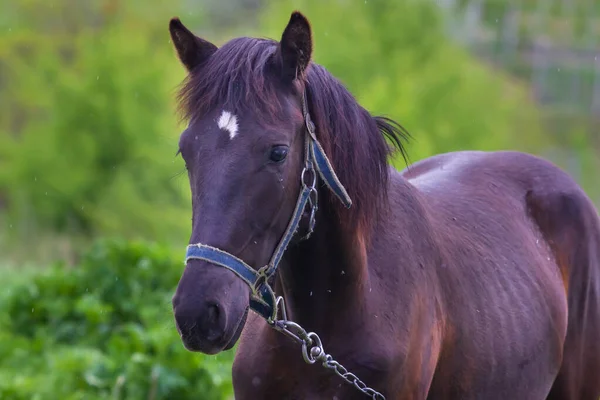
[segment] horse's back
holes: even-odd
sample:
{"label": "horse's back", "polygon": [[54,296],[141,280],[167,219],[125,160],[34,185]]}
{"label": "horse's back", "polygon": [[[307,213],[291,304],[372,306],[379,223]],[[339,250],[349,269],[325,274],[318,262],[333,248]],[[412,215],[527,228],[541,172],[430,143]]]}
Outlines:
{"label": "horse's back", "polygon": [[[600,383],[596,378],[600,365],[600,257],[600,224],[597,212],[589,199],[573,179],[548,161],[522,153],[512,152],[459,152],[443,154],[421,161],[402,173],[421,193],[428,204],[449,263],[453,263],[440,271],[452,310],[449,324],[453,331],[452,346],[464,346],[483,359],[477,361],[488,364],[488,372],[495,371],[499,385],[521,376],[522,391],[518,386],[495,388],[496,396],[529,393],[530,398],[540,398],[538,393],[547,392],[556,375],[550,398],[565,399],[599,399]],[[457,384],[456,394],[470,386],[475,392],[489,393],[493,381],[477,383],[477,376],[462,377]],[[440,367],[459,368],[465,359],[451,355],[451,350],[440,357]],[[538,382],[539,392],[527,392]]]}

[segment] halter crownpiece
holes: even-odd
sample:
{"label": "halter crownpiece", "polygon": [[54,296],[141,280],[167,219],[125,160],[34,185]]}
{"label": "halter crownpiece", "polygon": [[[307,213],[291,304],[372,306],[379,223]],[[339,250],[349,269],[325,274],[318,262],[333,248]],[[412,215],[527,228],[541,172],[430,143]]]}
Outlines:
{"label": "halter crownpiece", "polygon": [[230,270],[243,280],[250,288],[250,308],[268,320],[274,320],[277,315],[277,303],[275,295],[268,281],[275,273],[283,255],[288,245],[298,228],[302,216],[308,203],[310,208],[309,233],[302,239],[307,239],[314,229],[317,206],[317,173],[329,189],[347,208],[351,207],[352,201],[336,175],[322,147],[316,138],[315,127],[307,108],[306,93],[304,93],[302,99],[302,108],[307,132],[305,136],[304,155],[304,168],[301,175],[301,190],[294,211],[286,229],[268,264],[256,270],[240,259],[220,249],[200,243],[187,246],[186,263],[192,259],[203,260]]}

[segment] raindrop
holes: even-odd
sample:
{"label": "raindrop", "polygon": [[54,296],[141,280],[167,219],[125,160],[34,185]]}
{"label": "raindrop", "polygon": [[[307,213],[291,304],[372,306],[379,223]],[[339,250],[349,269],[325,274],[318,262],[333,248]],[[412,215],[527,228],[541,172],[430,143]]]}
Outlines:
{"label": "raindrop", "polygon": [[496,18],[495,22],[498,23],[498,18]]}
{"label": "raindrop", "polygon": [[97,76],[97,80],[99,80],[99,76]]}
{"label": "raindrop", "polygon": [[329,289],[326,291],[329,293],[331,293],[331,290]]}
{"label": "raindrop", "polygon": [[85,288],[87,289],[84,291],[88,292],[89,290],[89,288]]}
{"label": "raindrop", "polygon": [[118,281],[119,278],[117,277],[119,276],[115,277],[115,281]]}
{"label": "raindrop", "polygon": [[46,190],[45,194],[47,197],[48,194]]}
{"label": "raindrop", "polygon": [[312,298],[313,293],[311,290],[310,295]]}
{"label": "raindrop", "polygon": [[342,270],[341,273],[341,275],[345,275],[345,271]]}
{"label": "raindrop", "polygon": [[37,177],[34,177],[34,181],[37,181]]}
{"label": "raindrop", "polygon": [[13,229],[11,228],[13,227],[12,224],[11,225],[10,223],[9,228]]}
{"label": "raindrop", "polygon": [[11,32],[12,30],[12,28],[8,28],[8,31]]}
{"label": "raindrop", "polygon": [[560,72],[560,68],[557,68],[557,71]]}

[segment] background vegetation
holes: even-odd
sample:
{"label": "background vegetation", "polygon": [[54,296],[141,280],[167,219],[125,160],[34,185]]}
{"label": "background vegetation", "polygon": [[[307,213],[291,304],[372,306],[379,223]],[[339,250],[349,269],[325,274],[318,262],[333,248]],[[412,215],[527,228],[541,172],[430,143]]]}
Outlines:
{"label": "background vegetation", "polygon": [[[168,19],[176,14],[197,33],[220,45],[237,34],[279,38],[293,8],[303,11],[313,23],[316,59],[347,85],[361,103],[374,113],[389,115],[403,124],[415,137],[408,147],[412,162],[433,154],[460,149],[514,149],[545,155],[556,148],[570,151],[585,167],[577,176],[594,199],[600,199],[594,176],[598,165],[598,139],[589,123],[561,124],[560,134],[549,128],[548,109],[537,100],[523,74],[481,59],[447,32],[454,16],[436,2],[417,0],[382,1],[302,0],[177,1],[137,0],[52,1],[20,0],[0,4],[0,266],[0,399],[145,399],[188,398],[217,399],[230,397],[230,363],[233,351],[213,358],[184,351],[171,318],[170,299],[182,269],[179,261],[188,238],[190,215],[189,191],[181,159],[174,156],[182,126],[175,117],[174,92],[185,75],[174,54],[167,30]],[[494,22],[489,13],[484,13],[487,25]],[[398,169],[406,167],[398,160],[391,160]],[[468,7],[468,1],[460,1],[457,7]],[[556,160],[561,166],[569,167],[561,158]]]}
{"label": "background vegetation", "polygon": [[173,327],[170,304],[173,289],[179,280],[180,264],[167,246],[143,244],[136,241],[98,240],[84,256],[75,270],[61,263],[8,284],[0,300],[0,398],[17,400],[38,399],[92,400],[99,399],[219,399],[232,394],[230,365],[233,352],[227,352],[216,356],[192,355],[184,349]]}

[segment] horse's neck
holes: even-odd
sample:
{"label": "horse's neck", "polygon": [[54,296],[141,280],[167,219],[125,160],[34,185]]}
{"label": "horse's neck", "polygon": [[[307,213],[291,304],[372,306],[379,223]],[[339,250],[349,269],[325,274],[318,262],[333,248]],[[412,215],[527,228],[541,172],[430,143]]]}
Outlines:
{"label": "horse's neck", "polygon": [[316,229],[310,239],[292,246],[286,254],[280,273],[276,291],[284,295],[288,317],[295,322],[306,325],[306,329],[315,330],[324,326],[331,327],[333,318],[337,324],[341,323],[359,309],[363,310],[369,277],[365,244],[362,236],[356,232],[348,232],[339,224],[337,216],[325,206],[320,208]]}

